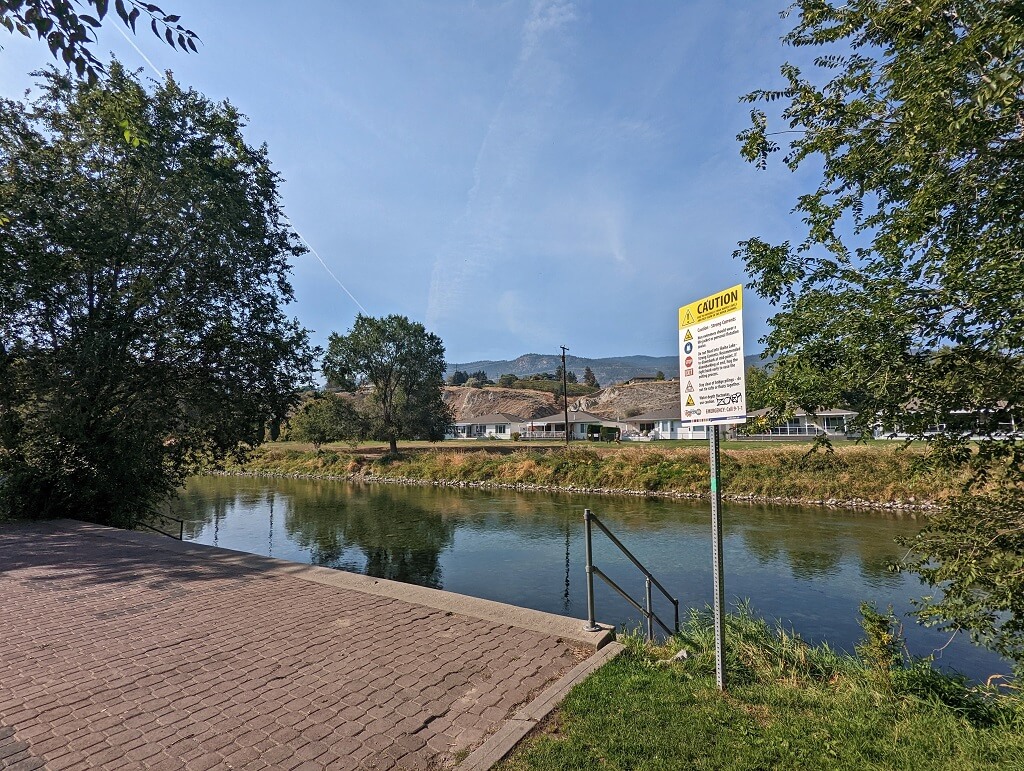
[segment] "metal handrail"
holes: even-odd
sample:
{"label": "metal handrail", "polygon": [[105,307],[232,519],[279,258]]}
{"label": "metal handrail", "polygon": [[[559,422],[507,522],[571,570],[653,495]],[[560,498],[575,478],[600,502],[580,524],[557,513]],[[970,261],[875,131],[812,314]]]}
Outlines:
{"label": "metal handrail", "polygon": [[139,520],[137,524],[163,535],[174,538],[181,541],[183,540],[184,520],[162,514],[156,514],[151,516],[173,521],[178,523],[178,534],[171,533],[156,527],[146,522]]}
{"label": "metal handrail", "polygon": [[[596,631],[600,629],[595,620],[593,578],[595,574],[603,580],[646,617],[648,640],[653,640],[655,621],[668,635],[673,633],[654,611],[652,605],[652,585],[657,587],[661,593],[674,605],[674,631],[679,632],[679,603],[653,575],[589,509],[584,510],[585,535],[585,550],[587,581],[588,624],[585,631]],[[611,541],[645,576],[646,607],[642,606],[594,564],[592,546],[592,527],[595,523]]]}

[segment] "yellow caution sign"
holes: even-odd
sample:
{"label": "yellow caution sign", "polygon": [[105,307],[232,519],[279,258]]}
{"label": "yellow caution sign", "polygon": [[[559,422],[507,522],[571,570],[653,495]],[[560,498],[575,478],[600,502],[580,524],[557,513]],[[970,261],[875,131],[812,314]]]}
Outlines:
{"label": "yellow caution sign", "polygon": [[690,330],[688,329],[685,334],[683,339],[685,340],[683,341],[689,341],[693,339],[693,336]]}
{"label": "yellow caution sign", "polygon": [[742,310],[742,285],[736,285],[717,294],[702,299],[679,308],[679,329]]}
{"label": "yellow caution sign", "polygon": [[688,395],[686,401],[686,406],[690,407],[695,406],[695,403],[693,398],[692,395]]}

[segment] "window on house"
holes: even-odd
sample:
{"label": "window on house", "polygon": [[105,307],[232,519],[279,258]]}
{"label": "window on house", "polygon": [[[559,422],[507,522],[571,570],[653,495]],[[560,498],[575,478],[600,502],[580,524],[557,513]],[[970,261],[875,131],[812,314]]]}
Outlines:
{"label": "window on house", "polygon": [[507,424],[497,424],[495,427],[495,433],[499,434],[503,434],[507,433]]}

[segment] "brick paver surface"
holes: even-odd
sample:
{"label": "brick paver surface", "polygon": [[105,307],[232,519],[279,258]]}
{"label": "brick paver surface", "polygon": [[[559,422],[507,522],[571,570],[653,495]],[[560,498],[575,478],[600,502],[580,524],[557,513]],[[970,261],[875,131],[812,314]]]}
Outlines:
{"label": "brick paver surface", "polygon": [[158,540],[134,544],[45,525],[0,526],[0,768],[9,770],[84,768],[121,769],[425,769],[446,767],[504,721],[516,706],[574,665],[577,654],[568,643],[543,634],[233,564],[214,550],[198,557],[163,550]]}

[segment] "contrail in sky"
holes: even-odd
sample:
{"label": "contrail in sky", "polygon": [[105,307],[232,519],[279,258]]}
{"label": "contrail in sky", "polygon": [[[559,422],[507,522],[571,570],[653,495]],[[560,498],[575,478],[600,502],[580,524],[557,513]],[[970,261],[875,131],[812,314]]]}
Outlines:
{"label": "contrail in sky", "polygon": [[[295,227],[289,218],[285,215],[289,224],[302,242],[316,258],[325,270],[365,315],[369,316],[368,312],[340,280],[321,257],[316,250]],[[117,30],[153,71],[159,77],[165,77],[137,45],[133,39],[119,26],[114,24]]]}
{"label": "contrail in sky", "polygon": [[140,56],[145,61],[158,77],[163,77],[163,74],[158,69],[136,44],[132,38],[118,25],[115,23],[112,24],[125,39]]}
{"label": "contrail in sky", "polygon": [[370,316],[368,312],[333,272],[319,254],[299,232],[289,220],[289,223],[299,238],[316,258],[327,272],[342,289],[360,309],[364,315]]}

